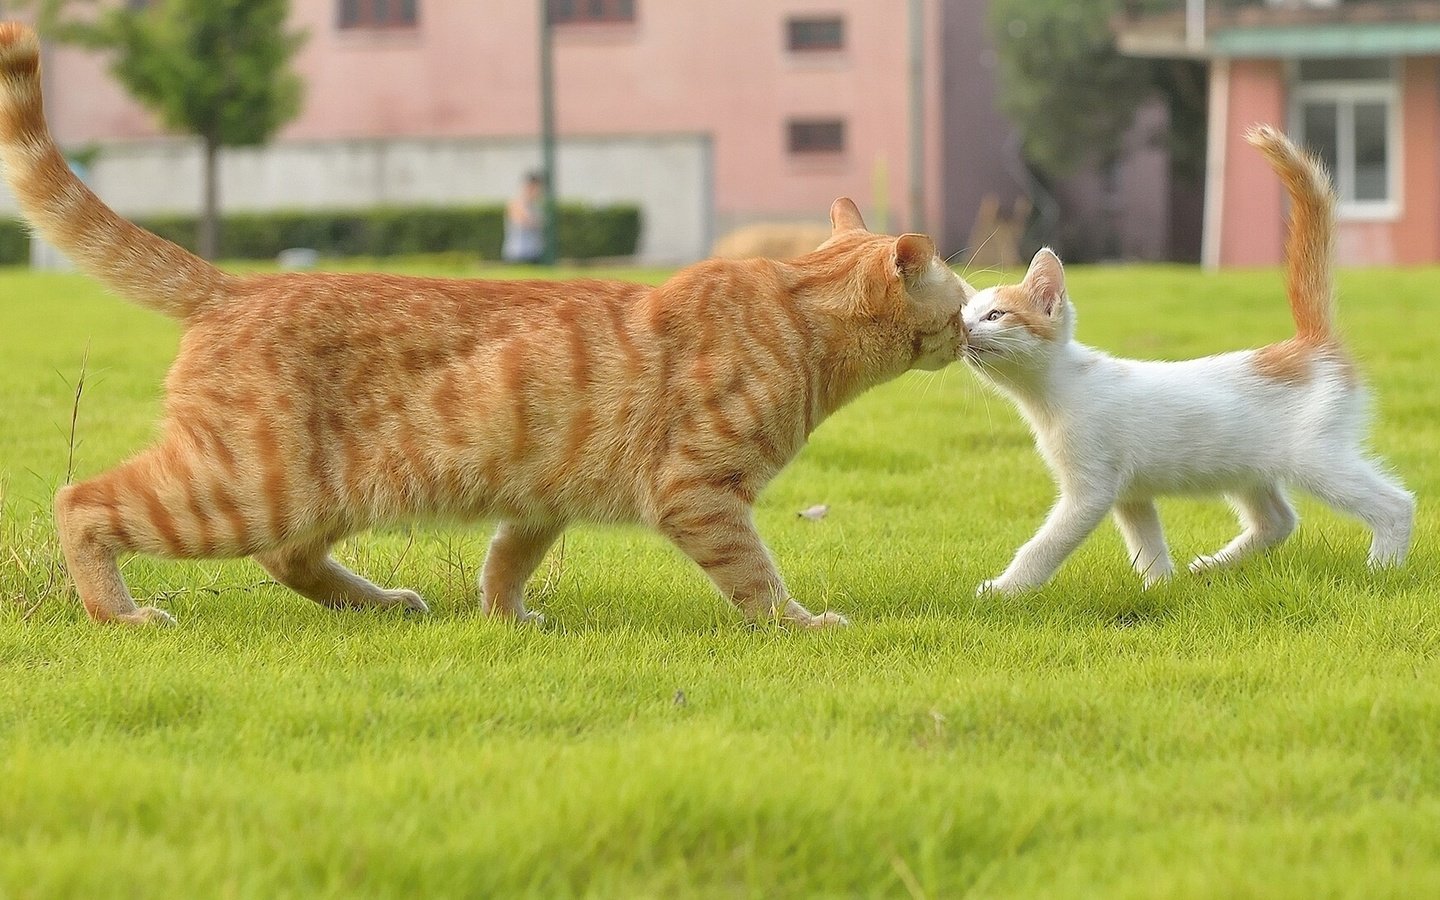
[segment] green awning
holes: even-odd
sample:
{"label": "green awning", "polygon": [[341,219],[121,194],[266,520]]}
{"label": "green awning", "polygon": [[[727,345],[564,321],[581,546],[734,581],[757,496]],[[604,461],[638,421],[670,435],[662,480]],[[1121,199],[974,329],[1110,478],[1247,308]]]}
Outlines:
{"label": "green awning", "polygon": [[1215,55],[1248,58],[1333,57],[1374,57],[1440,55],[1440,22],[1394,23],[1304,25],[1221,30],[1211,34],[1209,43]]}

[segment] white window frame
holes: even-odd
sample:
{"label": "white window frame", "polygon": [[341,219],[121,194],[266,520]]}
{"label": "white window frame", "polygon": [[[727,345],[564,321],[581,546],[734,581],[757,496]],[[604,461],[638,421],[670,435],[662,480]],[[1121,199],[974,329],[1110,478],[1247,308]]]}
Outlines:
{"label": "white window frame", "polygon": [[[1337,171],[1332,173],[1338,195],[1337,216],[1343,220],[1360,221],[1394,221],[1402,216],[1403,156],[1402,99],[1398,61],[1390,60],[1388,79],[1382,80],[1300,80],[1298,60],[1291,63],[1290,81],[1293,86],[1289,111],[1290,133],[1300,137],[1303,133],[1303,105],[1308,102],[1335,103],[1337,116]],[[1359,201],[1352,199],[1354,190],[1354,107],[1361,102],[1383,102],[1387,110],[1388,133],[1386,137],[1387,199],[1382,201]]]}

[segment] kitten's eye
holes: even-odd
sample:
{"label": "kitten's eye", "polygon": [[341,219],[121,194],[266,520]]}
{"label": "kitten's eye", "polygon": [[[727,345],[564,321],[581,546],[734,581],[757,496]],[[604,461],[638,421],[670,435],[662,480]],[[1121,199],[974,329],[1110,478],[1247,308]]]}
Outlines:
{"label": "kitten's eye", "polygon": [[1004,310],[997,309],[991,311],[984,317],[983,321],[988,322],[993,322],[998,320],[1004,316],[1005,312]]}

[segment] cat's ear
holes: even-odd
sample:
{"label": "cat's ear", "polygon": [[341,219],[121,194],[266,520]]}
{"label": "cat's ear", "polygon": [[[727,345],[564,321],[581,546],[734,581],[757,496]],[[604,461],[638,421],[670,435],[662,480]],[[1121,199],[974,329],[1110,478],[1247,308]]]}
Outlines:
{"label": "cat's ear", "polygon": [[1063,267],[1057,255],[1048,248],[1042,248],[1035,255],[1021,284],[1032,302],[1047,315],[1054,315],[1066,295],[1065,277]]}
{"label": "cat's ear", "polygon": [[833,202],[830,211],[830,218],[832,226],[832,235],[852,230],[867,231],[866,226],[858,208],[852,200],[846,197],[841,197]]}
{"label": "cat's ear", "polygon": [[907,280],[923,273],[928,269],[936,254],[935,245],[932,239],[924,235],[911,233],[903,235],[896,239],[894,253],[896,270]]}

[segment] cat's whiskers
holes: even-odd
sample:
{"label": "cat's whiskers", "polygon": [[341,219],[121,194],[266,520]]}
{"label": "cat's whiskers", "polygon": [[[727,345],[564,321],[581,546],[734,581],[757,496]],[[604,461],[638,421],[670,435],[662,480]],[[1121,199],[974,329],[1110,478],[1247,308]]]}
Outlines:
{"label": "cat's whiskers", "polygon": [[[973,261],[985,247],[989,242],[998,232],[1000,228],[993,228],[983,241],[975,249],[969,258]],[[969,277],[967,274],[963,277]]]}

